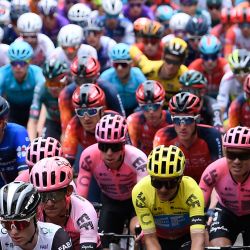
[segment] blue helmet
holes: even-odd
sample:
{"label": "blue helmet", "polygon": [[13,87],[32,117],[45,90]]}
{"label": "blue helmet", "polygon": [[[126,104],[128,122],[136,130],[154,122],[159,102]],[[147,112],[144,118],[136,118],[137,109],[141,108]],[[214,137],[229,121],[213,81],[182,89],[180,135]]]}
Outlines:
{"label": "blue helmet", "polygon": [[110,57],[113,61],[124,60],[131,60],[130,54],[129,52],[130,46],[124,43],[119,43],[115,45],[112,49],[109,55]]}
{"label": "blue helmet", "polygon": [[174,12],[173,8],[167,5],[163,5],[159,6],[156,10],[156,11],[155,15],[157,20],[161,22],[168,21],[170,20],[174,13]]}
{"label": "blue helmet", "polygon": [[216,36],[212,35],[208,34],[210,35],[204,35],[201,39],[199,45],[199,49],[200,53],[205,54],[218,54],[220,52],[221,48],[221,43]]}
{"label": "blue helmet", "polygon": [[12,61],[27,61],[31,59],[33,55],[33,50],[30,44],[24,41],[20,40],[13,42],[10,46],[8,52],[8,56],[11,62]]}

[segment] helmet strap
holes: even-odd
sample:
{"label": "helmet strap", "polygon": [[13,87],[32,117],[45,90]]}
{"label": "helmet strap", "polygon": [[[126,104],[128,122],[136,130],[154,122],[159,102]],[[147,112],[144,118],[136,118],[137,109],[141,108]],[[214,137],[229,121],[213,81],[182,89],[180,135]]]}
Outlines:
{"label": "helmet strap", "polygon": [[28,240],[26,244],[25,242],[25,245],[30,244],[32,243],[36,235],[37,233],[38,235],[37,226],[37,222],[35,216],[33,220],[34,222],[35,230],[29,241]]}

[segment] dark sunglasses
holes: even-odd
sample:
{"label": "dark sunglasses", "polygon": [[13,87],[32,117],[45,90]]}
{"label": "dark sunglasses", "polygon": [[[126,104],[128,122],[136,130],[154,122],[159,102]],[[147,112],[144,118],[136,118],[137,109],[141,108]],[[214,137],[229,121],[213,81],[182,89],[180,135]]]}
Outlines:
{"label": "dark sunglasses", "polygon": [[114,68],[118,68],[120,66],[123,68],[127,68],[129,65],[129,63],[125,62],[113,62],[113,66]]}
{"label": "dark sunglasses", "polygon": [[98,114],[98,113],[102,108],[103,107],[98,107],[96,108],[81,108],[75,109],[75,112],[78,117],[84,117],[86,114],[88,117],[92,117]]}
{"label": "dark sunglasses", "polygon": [[55,191],[47,192],[42,192],[40,193],[41,197],[41,201],[42,203],[46,203],[49,199],[50,200],[54,202],[60,201],[64,199],[65,199],[66,193],[67,192],[66,188],[63,189]]}
{"label": "dark sunglasses", "polygon": [[178,60],[177,62],[177,60],[173,60],[168,58],[166,58],[164,59],[167,64],[175,65],[178,66],[182,64],[182,62]]}
{"label": "dark sunglasses", "polygon": [[143,43],[145,44],[149,44],[154,45],[160,42],[160,39],[156,38],[143,38]]}
{"label": "dark sunglasses", "polygon": [[107,152],[110,148],[112,152],[117,152],[122,150],[123,149],[123,145],[125,144],[119,143],[100,143],[99,141],[98,145],[98,149],[103,152]]}
{"label": "dark sunglasses", "polygon": [[217,53],[215,54],[202,54],[201,52],[201,58],[205,61],[211,60],[214,61],[218,59],[218,54]]}
{"label": "dark sunglasses", "polygon": [[37,39],[37,35],[22,35],[23,39]]}
{"label": "dark sunglasses", "polygon": [[237,68],[233,70],[233,72],[235,75],[246,74],[250,72],[250,70],[247,66],[246,68]]}
{"label": "dark sunglasses", "polygon": [[140,8],[142,5],[142,3],[129,3],[130,8],[134,8],[135,7]]}
{"label": "dark sunglasses", "polygon": [[221,9],[221,5],[215,4],[211,5],[209,5],[207,6],[209,10],[214,10],[212,9],[220,10]]}
{"label": "dark sunglasses", "polygon": [[249,152],[243,153],[236,152],[226,151],[226,158],[230,159],[231,160],[235,160],[236,158],[240,160],[240,161],[249,160],[250,158],[250,154]]}
{"label": "dark sunglasses", "polygon": [[162,103],[154,103],[150,104],[141,104],[140,107],[142,110],[146,112],[151,111],[157,111],[161,106],[162,108]]}
{"label": "dark sunglasses", "polygon": [[173,123],[173,124],[178,125],[190,125],[194,123],[198,118],[200,116],[171,116]]}
{"label": "dark sunglasses", "polygon": [[187,35],[187,37],[188,41],[195,42],[199,42],[201,40],[201,36],[197,36]]}
{"label": "dark sunglasses", "polygon": [[11,64],[11,66],[15,67],[19,66],[20,67],[24,67],[28,65],[28,62],[24,61],[12,61]]}
{"label": "dark sunglasses", "polygon": [[244,22],[237,25],[241,28],[250,28],[250,23],[246,22]]}
{"label": "dark sunglasses", "polygon": [[102,32],[103,31],[95,30],[84,30],[84,33],[85,37],[86,37],[92,34],[93,36],[97,36],[101,34]]}
{"label": "dark sunglasses", "polygon": [[151,184],[154,188],[158,189],[162,189],[160,188],[165,187],[165,189],[171,189],[175,188],[179,185],[179,181],[181,177],[170,179],[172,180],[163,180],[155,179],[151,177]]}
{"label": "dark sunglasses", "polygon": [[7,230],[9,231],[13,229],[14,228],[19,231],[23,230],[29,226],[30,224],[30,219],[28,220],[12,221],[1,221],[1,225]]}

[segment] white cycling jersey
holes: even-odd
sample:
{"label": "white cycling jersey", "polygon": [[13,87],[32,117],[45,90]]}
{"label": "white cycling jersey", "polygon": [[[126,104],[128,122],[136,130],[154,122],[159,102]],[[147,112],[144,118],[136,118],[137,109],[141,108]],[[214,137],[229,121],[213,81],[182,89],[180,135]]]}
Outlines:
{"label": "white cycling jersey", "polygon": [[0,44],[0,67],[5,65],[9,63],[8,53],[9,45],[5,44]]}

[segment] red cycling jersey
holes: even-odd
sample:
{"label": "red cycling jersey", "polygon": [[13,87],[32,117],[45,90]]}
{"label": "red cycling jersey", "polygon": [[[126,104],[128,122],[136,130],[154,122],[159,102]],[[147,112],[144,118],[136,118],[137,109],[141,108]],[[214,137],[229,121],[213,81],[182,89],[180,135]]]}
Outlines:
{"label": "red cycling jersey", "polygon": [[130,138],[133,145],[143,151],[147,155],[152,151],[153,147],[153,139],[155,134],[159,129],[164,127],[172,123],[170,114],[167,111],[163,110],[162,112],[161,121],[157,126],[153,126],[147,123],[146,118],[143,112],[137,112],[130,115],[127,119],[128,129]]}
{"label": "red cycling jersey", "polygon": [[167,146],[174,145],[180,148],[183,152],[186,158],[186,165],[184,175],[190,176],[196,180],[199,183],[201,175],[205,169],[210,163],[219,158],[222,157],[221,136],[217,130],[210,126],[206,125],[198,124],[196,129],[197,131],[197,138],[189,148],[185,148],[185,146],[180,142],[176,133],[173,125],[168,126],[159,130],[155,135],[154,141],[153,143],[154,147],[159,145],[163,145]]}

